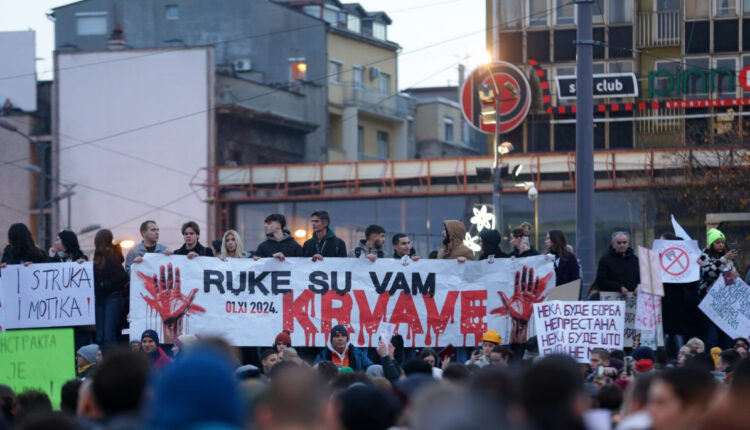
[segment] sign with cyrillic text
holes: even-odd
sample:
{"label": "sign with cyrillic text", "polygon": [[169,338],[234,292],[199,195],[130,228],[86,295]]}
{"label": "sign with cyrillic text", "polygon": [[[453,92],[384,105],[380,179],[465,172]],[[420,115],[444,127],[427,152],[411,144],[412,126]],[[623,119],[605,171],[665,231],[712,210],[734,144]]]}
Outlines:
{"label": "sign with cyrillic text", "polygon": [[750,287],[738,277],[732,285],[726,285],[724,276],[720,276],[699,305],[699,309],[705,313],[719,328],[732,338],[750,338]]}
{"label": "sign with cyrillic text", "polygon": [[623,349],[625,303],[621,301],[600,302],[584,301],[571,302],[555,301],[534,304],[534,311],[538,346],[540,355],[561,354],[569,355],[579,362],[588,364],[590,352],[594,349],[601,348],[608,349]]}
{"label": "sign with cyrillic text", "polygon": [[27,390],[41,390],[49,396],[54,409],[59,409],[61,394],[61,389],[64,383],[76,377],[74,341],[73,336],[73,329],[69,328],[52,329],[16,330],[0,333],[0,372],[2,383],[11,387],[17,395]]}
{"label": "sign with cyrillic text", "polygon": [[9,265],[0,272],[0,323],[4,329],[57,327],[63,327],[95,324],[94,274],[91,262],[71,263],[56,263],[34,264],[28,266],[18,265]]}
{"label": "sign with cyrillic text", "polygon": [[271,345],[279,331],[290,330],[293,346],[325,346],[333,325],[342,324],[349,330],[351,342],[358,346],[376,346],[382,322],[394,324],[396,333],[402,335],[406,346],[478,345],[487,329],[495,329],[501,334],[504,343],[527,340],[533,304],[544,300],[548,289],[554,286],[554,269],[552,261],[543,256],[525,258],[459,262],[455,260],[432,260],[406,261],[384,258],[371,262],[367,259],[329,258],[316,262],[306,258],[288,258],[282,262],[277,259],[229,259],[225,262],[217,258],[199,257],[189,260],[182,256],[146,254],[144,262],[131,266],[130,339],[138,339],[145,329],[156,329],[165,344],[182,334],[219,335],[238,347]]}

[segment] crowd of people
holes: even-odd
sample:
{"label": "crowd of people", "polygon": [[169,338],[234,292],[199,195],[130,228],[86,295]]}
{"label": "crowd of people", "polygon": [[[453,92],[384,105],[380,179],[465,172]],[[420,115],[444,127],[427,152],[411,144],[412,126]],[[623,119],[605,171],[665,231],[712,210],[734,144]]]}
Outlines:
{"label": "crowd of people", "polygon": [[[328,213],[319,210],[311,215],[312,237],[300,246],[287,229],[285,216],[273,213],[264,219],[266,238],[252,253],[245,250],[240,233],[231,229],[208,248],[200,243],[200,227],[192,221],[182,225],[183,245],[172,252],[159,242],[159,224],[149,219],[140,226],[141,241],[124,256],[109,230],[103,229],[95,234],[93,260],[96,303],[95,333],[76,328],[76,378],[62,387],[60,411],[55,413],[47,395],[34,389],[17,393],[0,384],[0,428],[126,429],[133,428],[384,429],[392,428],[421,429],[496,427],[554,429],[621,429],[750,428],[750,411],[739,405],[750,400],[750,363],[747,338],[732,339],[697,309],[698,303],[721,275],[729,284],[739,277],[734,261],[738,254],[719,230],[711,229],[699,261],[702,276],[695,283],[666,285],[663,306],[665,347],[637,346],[623,350],[593,349],[586,365],[564,356],[540,357],[534,337],[521,345],[504,343],[500,333],[490,327],[478,346],[470,351],[404,347],[401,335],[370,349],[353,346],[346,328],[338,324],[328,333],[326,346],[318,351],[294,347],[289,331],[280,332],[270,348],[250,351],[234,347],[219,338],[182,335],[171,346],[162,344],[156,331],[146,330],[126,348],[117,339],[128,311],[129,272],[148,252],[225,259],[307,257],[317,262],[330,257],[367,258],[421,259],[407,234],[392,234],[393,256],[385,254],[386,229],[378,225],[368,225],[361,240],[351,249],[334,233]],[[510,232],[511,253],[501,250],[502,233],[487,229],[480,234],[481,252],[477,255],[463,243],[466,231],[462,220],[445,220],[441,248],[428,253],[427,258],[466,260],[528,257],[541,254],[530,242],[530,226],[527,222]],[[638,291],[639,265],[626,232],[614,232],[608,252],[599,261],[596,278],[587,293],[591,301],[613,292],[623,298]],[[86,262],[75,233],[62,230],[47,253],[38,248],[25,224],[12,225],[0,266],[49,262]],[[552,230],[546,235],[544,252],[552,256],[557,286],[581,279],[581,265],[562,231]],[[664,234],[663,239],[682,240],[675,235]]]}

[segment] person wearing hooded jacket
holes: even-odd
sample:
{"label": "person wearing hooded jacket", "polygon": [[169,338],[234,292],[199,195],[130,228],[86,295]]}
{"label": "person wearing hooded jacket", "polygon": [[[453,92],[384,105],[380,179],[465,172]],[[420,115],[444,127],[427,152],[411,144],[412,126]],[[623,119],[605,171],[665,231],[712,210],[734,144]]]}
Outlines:
{"label": "person wearing hooded jacket", "polygon": [[88,260],[87,256],[81,251],[77,236],[74,232],[67,230],[62,230],[56,237],[52,247],[48,250],[49,258],[49,262],[72,262],[76,261],[81,263]]}
{"label": "person wearing hooded jacket", "polygon": [[488,259],[491,255],[495,258],[509,258],[509,254],[503,252],[500,248],[500,243],[502,239],[502,235],[498,231],[493,229],[494,230],[483,230],[480,234],[480,244],[482,248],[482,253],[479,260],[483,260]]}
{"label": "person wearing hooded jacket", "polygon": [[351,344],[348,331],[343,325],[336,325],[331,330],[327,346],[318,356],[315,360],[314,364],[324,361],[331,361],[339,368],[348,367],[356,371],[364,371],[373,364],[367,355],[366,351],[358,348]]}
{"label": "person wearing hooded jacket", "polygon": [[455,259],[459,262],[463,262],[467,260],[475,260],[474,252],[463,243],[466,232],[464,224],[458,220],[444,220],[443,243],[438,253],[438,259]]}
{"label": "person wearing hooded jacket", "polygon": [[282,261],[287,257],[300,257],[304,256],[302,248],[285,228],[286,226],[286,218],[281,214],[271,214],[266,217],[264,221],[264,227],[267,239],[263,242],[259,244],[253,256],[254,261],[260,258],[275,257]]}
{"label": "person wearing hooded jacket", "polygon": [[141,351],[147,355],[149,362],[154,369],[161,370],[173,361],[173,359],[167,355],[159,345],[159,338],[157,332],[151,329],[147,329],[142,333],[141,340]]}
{"label": "person wearing hooded jacket", "polygon": [[313,231],[313,236],[303,244],[303,253],[305,257],[312,257],[314,261],[322,260],[325,257],[347,257],[347,250],[344,241],[337,237],[334,231],[330,226],[330,217],[327,211],[315,211],[311,216],[311,224]]}
{"label": "person wearing hooded jacket", "polygon": [[379,225],[373,224],[367,227],[365,231],[365,239],[359,241],[358,245],[349,251],[348,257],[361,258],[367,258],[373,262],[378,258],[383,258],[385,255],[383,250],[383,246],[385,239],[385,229]]}
{"label": "person wearing hooded jacket", "polygon": [[[734,266],[734,260],[737,255],[737,251],[733,249],[727,251],[726,238],[720,230],[713,228],[707,232],[707,245],[698,260],[701,272],[699,284],[699,294],[702,300],[718,279],[725,274],[728,282],[733,282],[737,275]],[[731,347],[731,338],[703,313],[701,313],[701,324],[702,339],[706,344],[706,350],[716,346],[726,349]]]}
{"label": "person wearing hooded jacket", "polygon": [[620,292],[623,296],[630,292],[634,292],[640,281],[640,271],[638,257],[634,254],[633,250],[630,246],[630,238],[628,234],[624,232],[615,232],[612,236],[612,240],[607,254],[599,260],[596,278],[595,282],[600,291],[615,292]]}

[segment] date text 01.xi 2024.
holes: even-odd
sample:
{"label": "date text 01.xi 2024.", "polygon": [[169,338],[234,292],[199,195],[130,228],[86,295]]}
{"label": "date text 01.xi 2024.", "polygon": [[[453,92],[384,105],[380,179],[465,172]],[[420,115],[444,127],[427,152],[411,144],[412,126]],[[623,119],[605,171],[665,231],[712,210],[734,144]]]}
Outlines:
{"label": "date text 01.xi 2024.", "polygon": [[274,314],[277,313],[273,302],[262,302],[226,301],[226,312],[233,314]]}

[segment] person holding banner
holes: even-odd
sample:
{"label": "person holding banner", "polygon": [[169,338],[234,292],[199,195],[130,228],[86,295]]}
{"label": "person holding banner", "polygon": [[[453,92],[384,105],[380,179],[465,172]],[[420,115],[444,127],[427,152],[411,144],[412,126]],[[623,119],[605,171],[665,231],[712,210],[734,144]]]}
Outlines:
{"label": "person holding banner", "polygon": [[62,230],[56,237],[52,247],[49,250],[49,262],[71,262],[75,261],[81,263],[88,260],[87,256],[81,251],[77,237],[74,232],[67,230]]}
{"label": "person holding banner", "polygon": [[374,224],[367,226],[365,232],[365,239],[360,240],[359,244],[349,251],[347,257],[362,258],[366,258],[373,262],[377,260],[377,258],[383,258],[385,255],[382,248],[385,240],[385,229],[381,226]]}
{"label": "person holding banner", "polygon": [[496,229],[489,230],[485,229],[480,234],[480,245],[483,250],[479,259],[482,260],[489,259],[491,255],[494,258],[509,258],[509,254],[502,251],[500,247],[500,243],[502,239],[502,235]]}
{"label": "person holding banner", "polygon": [[[736,249],[727,250],[725,235],[719,229],[711,228],[707,234],[707,245],[698,261],[701,271],[699,290],[701,299],[705,296],[720,276],[724,276],[727,285],[733,283],[737,275],[733,261],[737,254]],[[707,349],[717,346],[723,349],[731,347],[731,338],[703,313],[702,315],[702,338],[706,344]]]}
{"label": "person holding banner", "polygon": [[396,233],[392,238],[392,246],[394,250],[394,259],[400,259],[408,255],[413,261],[417,261],[421,258],[416,255],[416,251],[411,245],[410,238],[406,234],[402,233]]}
{"label": "person holding banner", "polygon": [[214,257],[213,249],[206,247],[199,243],[200,231],[198,224],[192,221],[188,221],[182,225],[181,230],[185,243],[178,249],[174,251],[174,255],[186,255],[190,259],[200,256]]}
{"label": "person holding banner", "polygon": [[228,258],[246,258],[249,256],[245,253],[242,240],[238,232],[234,230],[229,230],[224,233],[221,242],[221,251],[219,256],[224,262]]}
{"label": "person holding banner", "polygon": [[311,224],[313,231],[313,236],[303,244],[303,253],[305,257],[312,257],[313,261],[317,261],[321,260],[325,257],[347,257],[346,245],[341,239],[336,236],[333,230],[330,226],[330,217],[327,211],[317,211],[311,214]]}
{"label": "person holding banner", "polygon": [[110,230],[102,229],[97,232],[94,239],[95,248],[93,261],[94,271],[95,316],[96,326],[96,343],[102,346],[115,345],[117,340],[118,327],[123,309],[127,300],[127,286],[129,282],[129,278],[122,265],[123,259],[119,245],[113,244],[113,235]]}
{"label": "person holding banner", "polygon": [[20,264],[28,265],[34,263],[42,263],[47,262],[47,258],[44,252],[35,245],[31,232],[25,224],[21,223],[12,224],[8,231],[8,243],[3,252],[2,260],[0,260],[0,268],[5,268],[7,265]]}
{"label": "person holding banner", "polygon": [[442,245],[438,252],[437,259],[456,259],[460,264],[468,260],[475,260],[474,252],[463,243],[465,237],[466,231],[464,224],[458,220],[447,220],[443,222],[444,228],[442,233],[443,237]]}
{"label": "person holding banner", "polygon": [[514,248],[510,255],[511,257],[520,258],[529,257],[539,255],[539,253],[530,242],[530,238],[531,224],[527,222],[523,222],[518,228],[514,229],[511,233],[513,237],[511,244]]}
{"label": "person holding banner", "polygon": [[142,237],[142,241],[131,249],[126,256],[125,265],[125,269],[127,273],[130,273],[130,268],[133,263],[141,263],[143,260],[143,256],[147,253],[163,253],[167,252],[167,247],[158,243],[159,237],[159,228],[156,222],[152,220],[145,220],[140,226],[140,233]]}
{"label": "person holding banner", "polygon": [[264,221],[264,227],[266,236],[266,240],[258,245],[253,258],[256,262],[260,258],[264,258],[275,257],[282,261],[287,257],[303,257],[303,252],[302,247],[298,244],[288,231],[285,230],[286,224],[286,218],[281,214],[271,214],[266,217]]}

